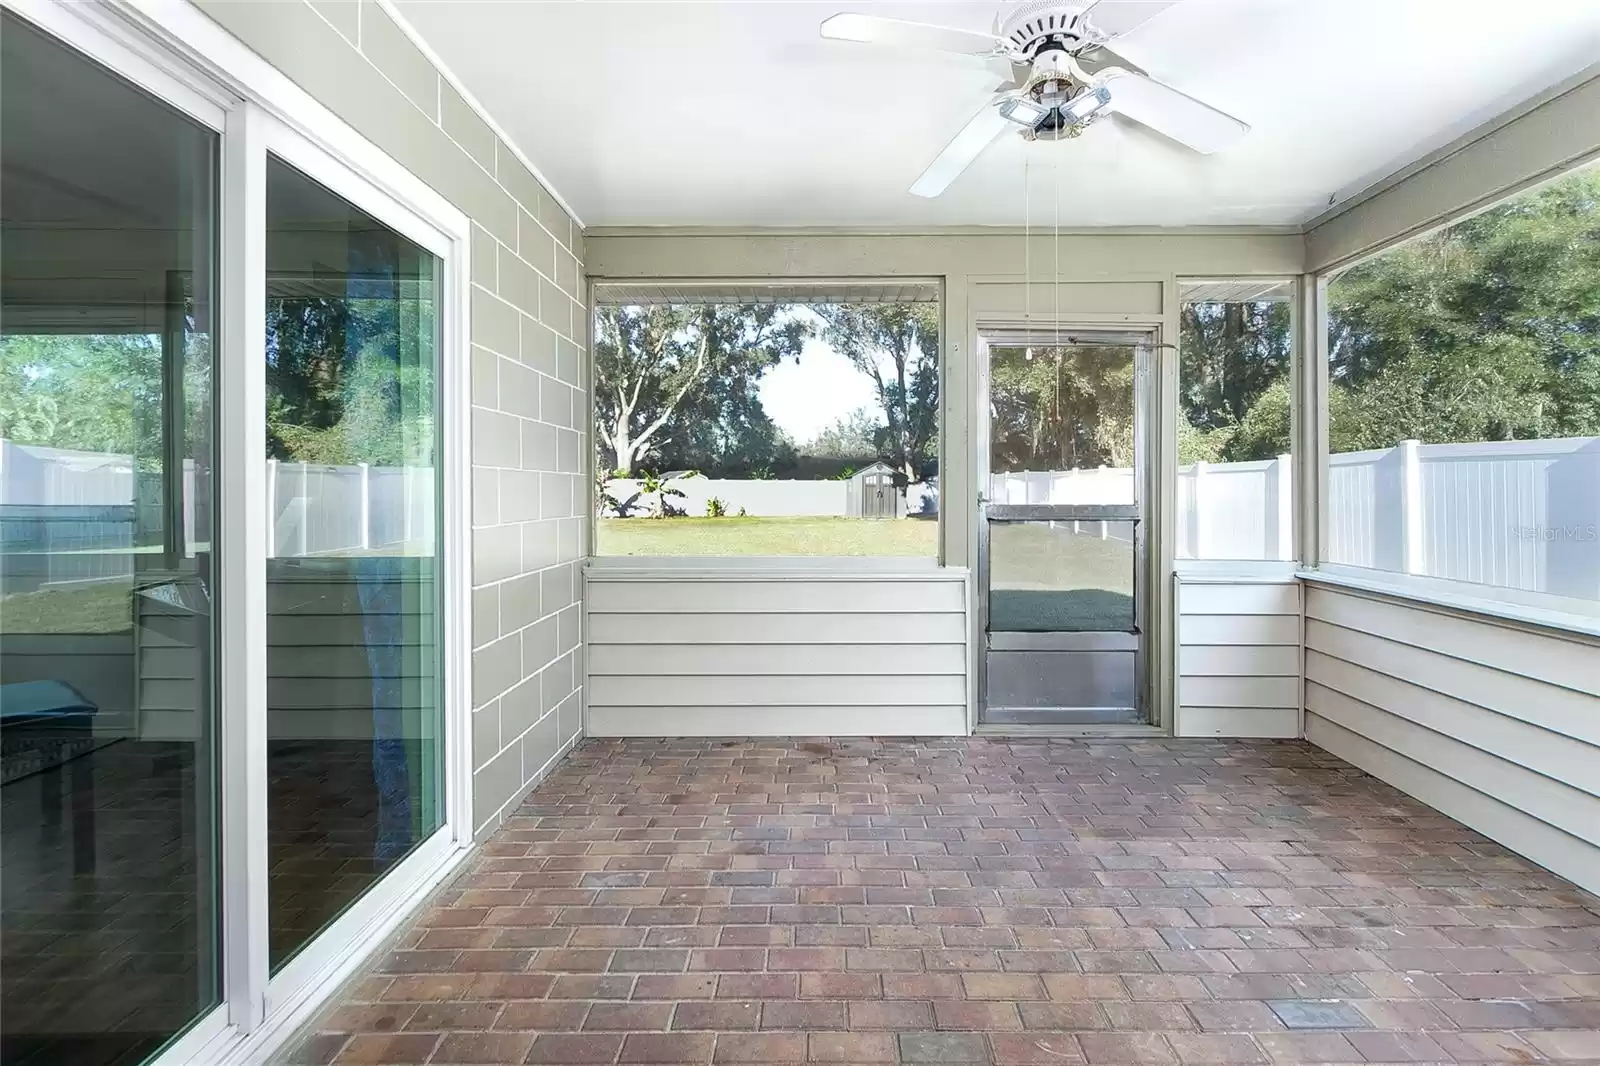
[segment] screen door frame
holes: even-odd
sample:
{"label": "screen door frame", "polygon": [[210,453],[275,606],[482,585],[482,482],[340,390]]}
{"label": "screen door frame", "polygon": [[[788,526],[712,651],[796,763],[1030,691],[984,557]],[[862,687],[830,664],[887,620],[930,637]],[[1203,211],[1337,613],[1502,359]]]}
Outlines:
{"label": "screen door frame", "polygon": [[[1160,331],[1156,325],[1116,328],[1035,325],[1027,328],[1013,325],[979,326],[976,347],[978,382],[975,427],[977,486],[977,570],[973,603],[982,644],[977,658],[977,724],[1006,728],[990,720],[989,656],[992,651],[1069,651],[1125,648],[1130,638],[1133,644],[1132,708],[1137,726],[1155,723],[1151,678],[1154,590],[1150,545],[1150,500],[1156,488],[1151,450]],[[1131,347],[1133,356],[1133,461],[1132,502],[1127,504],[1001,504],[988,499],[992,469],[991,358],[994,348],[1033,347]],[[1133,521],[1133,632],[990,632],[991,522],[1062,521]]]}

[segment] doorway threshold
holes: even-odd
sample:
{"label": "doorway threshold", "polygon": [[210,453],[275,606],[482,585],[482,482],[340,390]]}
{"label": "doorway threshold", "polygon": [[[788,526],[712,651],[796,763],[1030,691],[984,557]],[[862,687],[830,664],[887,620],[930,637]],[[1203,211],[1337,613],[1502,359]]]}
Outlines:
{"label": "doorway threshold", "polygon": [[972,735],[984,737],[1051,738],[1147,738],[1168,736],[1167,730],[1148,723],[1045,723],[1035,724],[1013,723],[984,723],[976,726]]}
{"label": "doorway threshold", "polygon": [[1141,725],[1148,724],[1144,716],[1134,706],[1024,707],[1000,707],[990,706],[983,711],[982,719],[985,724],[1002,726],[1023,725],[1068,725],[1079,726],[1102,725]]}

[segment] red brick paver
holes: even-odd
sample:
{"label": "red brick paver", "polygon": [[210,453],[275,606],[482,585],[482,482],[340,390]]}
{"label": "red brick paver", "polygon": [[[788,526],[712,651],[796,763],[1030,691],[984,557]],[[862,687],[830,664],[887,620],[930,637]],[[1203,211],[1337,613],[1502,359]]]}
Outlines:
{"label": "red brick paver", "polygon": [[1600,1060],[1600,901],[1316,748],[1296,742],[967,740],[592,741],[582,744],[284,1061],[298,1063],[1058,1063],[1571,1062]]}

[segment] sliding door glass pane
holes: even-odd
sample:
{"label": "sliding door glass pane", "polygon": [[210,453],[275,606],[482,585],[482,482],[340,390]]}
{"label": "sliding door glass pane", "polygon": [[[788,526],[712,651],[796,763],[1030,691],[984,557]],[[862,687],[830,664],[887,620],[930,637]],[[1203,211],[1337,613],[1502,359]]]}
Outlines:
{"label": "sliding door glass pane", "polygon": [[440,629],[437,438],[437,258],[301,173],[269,155],[267,167],[267,502],[272,526],[268,564],[269,955],[275,970],[441,824]]}
{"label": "sliding door glass pane", "polygon": [[217,135],[8,13],[0,14],[0,154],[5,192],[0,267],[0,850],[0,1060],[9,1066],[123,1066],[144,1060],[218,1001],[217,782],[211,575],[212,362]]}

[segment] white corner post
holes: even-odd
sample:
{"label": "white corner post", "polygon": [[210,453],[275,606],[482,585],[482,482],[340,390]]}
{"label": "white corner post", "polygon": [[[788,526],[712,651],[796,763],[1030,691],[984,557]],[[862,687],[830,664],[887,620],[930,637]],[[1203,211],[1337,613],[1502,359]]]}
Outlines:
{"label": "white corner post", "polygon": [[1279,454],[1269,471],[1269,489],[1270,495],[1269,519],[1273,524],[1275,544],[1269,546],[1271,557],[1285,561],[1294,559],[1293,527],[1294,504],[1293,495],[1293,462],[1291,454]]}
{"label": "white corner post", "polygon": [[1291,310],[1292,357],[1291,362],[1291,459],[1294,467],[1292,514],[1292,557],[1309,569],[1326,560],[1328,527],[1326,507],[1329,441],[1328,431],[1329,345],[1326,304],[1328,279],[1324,276],[1302,275],[1297,280]]}
{"label": "white corner post", "polygon": [[1399,470],[1398,484],[1401,542],[1401,572],[1408,574],[1424,573],[1423,508],[1420,463],[1420,441],[1413,439],[1400,441],[1397,447]]}
{"label": "white corner post", "polygon": [[371,529],[370,467],[368,462],[359,462],[358,467],[359,493],[359,548],[364,551],[372,547]]}
{"label": "white corner post", "polygon": [[1207,535],[1205,518],[1207,511],[1204,503],[1209,465],[1205,460],[1198,460],[1193,464],[1192,487],[1190,502],[1191,515],[1190,530],[1190,548],[1194,559],[1209,559],[1210,539]]}
{"label": "white corner post", "polygon": [[1373,543],[1374,547],[1373,565],[1379,569],[1405,574],[1414,574],[1423,572],[1422,505],[1418,440],[1403,440],[1383,454],[1374,467]]}
{"label": "white corner post", "polygon": [[276,531],[278,472],[279,459],[271,458],[266,461],[265,505],[264,520],[266,541],[265,548],[265,558],[274,559],[276,554]]}
{"label": "white corner post", "polygon": [[309,518],[311,503],[308,464],[305,460],[299,463],[299,496],[297,512],[298,523],[297,542],[298,547],[297,556],[303,558],[309,554]]}

